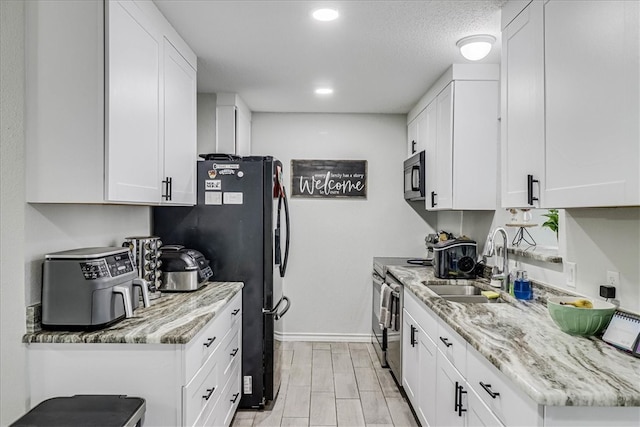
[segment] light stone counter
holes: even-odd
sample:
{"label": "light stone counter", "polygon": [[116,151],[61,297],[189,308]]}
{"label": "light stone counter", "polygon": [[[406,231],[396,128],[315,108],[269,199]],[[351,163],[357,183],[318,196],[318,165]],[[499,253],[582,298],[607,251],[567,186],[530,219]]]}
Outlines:
{"label": "light stone counter", "polygon": [[212,319],[216,316],[235,295],[242,290],[244,285],[240,282],[209,282],[197,291],[186,293],[163,293],[161,297],[151,301],[151,306],[147,308],[140,307],[134,311],[134,317],[122,320],[107,328],[95,331],[85,332],[51,331],[41,330],[25,334],[23,338],[23,343],[109,343],[186,344]]}
{"label": "light stone counter", "polygon": [[[640,406],[640,360],[612,347],[598,338],[575,337],[562,332],[549,316],[546,306],[546,297],[553,295],[566,295],[555,289],[534,284],[534,301],[519,301],[504,293],[500,295],[507,303],[493,304],[489,303],[465,304],[446,301],[428,289],[425,284],[443,283],[442,279],[435,279],[432,268],[407,268],[399,266],[389,266],[388,271],[403,283],[408,290],[433,311],[525,393],[540,405],[559,406]],[[498,290],[489,286],[486,281],[479,280],[472,283],[484,289]],[[470,282],[460,280],[451,282],[462,284]]]}

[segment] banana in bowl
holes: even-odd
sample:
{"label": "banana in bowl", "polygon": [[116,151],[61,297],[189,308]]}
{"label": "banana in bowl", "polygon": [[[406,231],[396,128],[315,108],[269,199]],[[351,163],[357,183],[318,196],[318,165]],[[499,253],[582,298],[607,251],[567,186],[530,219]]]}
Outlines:
{"label": "banana in bowl", "polygon": [[562,331],[571,335],[584,336],[590,336],[598,334],[607,326],[615,312],[616,308],[613,304],[607,302],[576,297],[551,297],[547,299],[547,308],[552,319]]}

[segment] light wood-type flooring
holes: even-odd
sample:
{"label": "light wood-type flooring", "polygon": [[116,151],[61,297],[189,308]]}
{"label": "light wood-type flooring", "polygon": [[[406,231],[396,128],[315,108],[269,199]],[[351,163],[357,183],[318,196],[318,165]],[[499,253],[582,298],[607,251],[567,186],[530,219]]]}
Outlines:
{"label": "light wood-type flooring", "polygon": [[242,410],[237,412],[232,423],[232,427],[265,426],[418,426],[405,398],[401,394],[389,370],[381,367],[372,345],[368,343],[356,343],[284,342],[282,382],[279,394],[272,409],[260,411]]}

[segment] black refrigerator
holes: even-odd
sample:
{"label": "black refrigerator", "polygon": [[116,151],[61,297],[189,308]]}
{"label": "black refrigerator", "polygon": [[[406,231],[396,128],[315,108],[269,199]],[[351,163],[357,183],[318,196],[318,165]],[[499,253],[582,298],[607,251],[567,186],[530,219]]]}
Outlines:
{"label": "black refrigerator", "polygon": [[165,244],[179,244],[199,251],[210,261],[213,272],[213,281],[243,281],[242,360],[242,388],[241,408],[263,408],[276,398],[280,385],[281,344],[274,336],[274,325],[290,307],[289,299],[283,295],[282,282],[287,266],[289,246],[289,219],[288,204],[282,178],[282,163],[272,157],[239,157],[230,155],[208,154],[198,161],[197,184],[197,205],[192,207],[154,207],[152,225],[154,235],[159,236]]}

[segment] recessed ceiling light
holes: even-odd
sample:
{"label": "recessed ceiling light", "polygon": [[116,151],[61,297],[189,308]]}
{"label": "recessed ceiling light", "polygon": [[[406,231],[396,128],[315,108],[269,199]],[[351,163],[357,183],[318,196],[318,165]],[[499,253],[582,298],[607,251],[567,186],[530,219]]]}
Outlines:
{"label": "recessed ceiling light", "polygon": [[338,18],[339,16],[338,10],[334,9],[326,8],[321,8],[323,9],[318,9],[313,12],[312,15],[314,19],[321,21],[332,21]]}
{"label": "recessed ceiling light", "polygon": [[462,54],[466,59],[474,61],[482,59],[488,55],[491,50],[492,46],[496,39],[490,35],[476,35],[462,38],[456,44]]}
{"label": "recessed ceiling light", "polygon": [[318,95],[329,95],[333,93],[333,89],[331,88],[317,88],[314,92]]}

